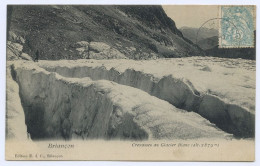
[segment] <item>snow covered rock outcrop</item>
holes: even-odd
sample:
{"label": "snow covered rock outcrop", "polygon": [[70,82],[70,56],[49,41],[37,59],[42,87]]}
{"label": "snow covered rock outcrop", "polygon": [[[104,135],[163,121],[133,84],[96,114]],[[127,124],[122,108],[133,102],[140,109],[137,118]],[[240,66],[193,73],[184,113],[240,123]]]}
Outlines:
{"label": "snow covered rock outcrop", "polygon": [[105,43],[101,42],[90,42],[89,48],[90,50],[90,58],[95,59],[126,59],[126,57],[120,52],[116,49],[115,48],[111,48],[110,46]]}
{"label": "snow covered rock outcrop", "polygon": [[56,72],[65,77],[77,77],[75,78],[89,77],[94,80],[108,80],[140,89],[150,94],[166,101],[179,108],[196,112],[210,121],[226,132],[232,133],[236,136],[241,137],[254,137],[255,123],[255,62],[251,60],[198,57],[191,57],[189,58],[165,59],[144,61],[122,60],[77,60],[79,61],[41,62],[39,65],[49,71]]}
{"label": "snow covered rock outcrop", "polygon": [[32,62],[32,58],[27,54],[22,52],[23,48],[23,46],[21,44],[12,42],[11,41],[7,41],[7,60],[19,60],[17,59],[31,60]]}
{"label": "snow covered rock outcrop", "polygon": [[69,139],[74,138],[81,139],[98,138],[113,139],[111,138],[126,139],[184,139],[207,138],[223,138],[230,137],[230,135],[220,130],[208,121],[197,114],[193,112],[189,112],[177,108],[165,101],[159,99],[141,90],[129,86],[121,85],[111,81],[103,80],[99,80],[95,81],[87,77],[83,78],[73,78],[63,77],[56,73],[49,72],[31,62],[18,61],[12,63],[12,70],[15,79],[19,85],[21,98],[26,117],[26,123],[32,139],[55,138]]}
{"label": "snow covered rock outcrop", "polygon": [[22,53],[23,46],[22,45],[18,43],[14,43],[10,41],[7,41],[7,60],[15,60],[19,59],[19,57]]}
{"label": "snow covered rock outcrop", "polygon": [[15,34],[14,32],[10,31],[9,32],[9,37],[7,43],[7,60],[16,60],[21,59],[28,60],[32,60],[32,58],[27,54],[23,52],[23,46],[25,43],[25,39],[22,37]]}
{"label": "snow covered rock outcrop", "polygon": [[21,45],[25,44],[25,39],[22,37],[15,34],[14,32],[10,31],[9,32],[9,40],[15,42],[16,43],[23,44]]}
{"label": "snow covered rock outcrop", "polygon": [[86,41],[81,41],[76,43],[76,49],[83,59],[126,59],[126,58],[121,52],[114,48],[113,48],[105,43],[101,42],[90,42],[90,43]]}

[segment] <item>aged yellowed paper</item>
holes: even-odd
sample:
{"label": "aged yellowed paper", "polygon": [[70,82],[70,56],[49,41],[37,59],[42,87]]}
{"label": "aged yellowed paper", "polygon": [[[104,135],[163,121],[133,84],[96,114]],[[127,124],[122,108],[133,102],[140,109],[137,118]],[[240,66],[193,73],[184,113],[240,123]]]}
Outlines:
{"label": "aged yellowed paper", "polygon": [[256,6],[248,5],[89,5],[7,5],[6,78],[6,133],[5,156],[6,160],[117,160],[138,161],[255,161],[255,110],[256,76]]}

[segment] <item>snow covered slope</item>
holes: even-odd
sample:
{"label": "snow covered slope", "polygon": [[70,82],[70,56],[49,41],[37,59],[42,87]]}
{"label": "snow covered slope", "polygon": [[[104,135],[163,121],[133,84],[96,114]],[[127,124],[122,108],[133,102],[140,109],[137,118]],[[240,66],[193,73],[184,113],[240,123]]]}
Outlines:
{"label": "snow covered slope", "polygon": [[[63,77],[56,73],[47,71],[39,67],[37,63],[21,61],[14,62],[7,62],[12,66],[11,70],[14,78],[19,85],[20,91],[20,95],[26,117],[26,123],[32,139],[53,138],[62,139],[67,139],[76,138],[81,139],[98,138],[113,139],[111,138],[126,139],[184,139],[207,138],[224,138],[231,136],[217,128],[211,123],[196,113],[183,110],[177,108],[167,102],[150,95],[142,90],[110,81],[106,80],[93,80],[88,77],[80,78],[75,78]],[[58,68],[60,61],[50,63]],[[47,62],[40,62],[40,66],[47,66]],[[65,64],[63,60],[64,64],[73,65],[72,61]]]}
{"label": "snow covered slope", "polygon": [[65,77],[89,77],[94,80],[110,80],[125,85],[131,86],[142,90],[150,94],[166,101],[179,108],[196,112],[217,125],[220,128],[239,137],[254,137],[255,112],[255,61],[236,59],[231,59],[203,57],[191,57],[187,58],[164,59],[144,61],[122,60],[102,60],[52,61],[42,61],[38,64],[49,71],[56,72]]}

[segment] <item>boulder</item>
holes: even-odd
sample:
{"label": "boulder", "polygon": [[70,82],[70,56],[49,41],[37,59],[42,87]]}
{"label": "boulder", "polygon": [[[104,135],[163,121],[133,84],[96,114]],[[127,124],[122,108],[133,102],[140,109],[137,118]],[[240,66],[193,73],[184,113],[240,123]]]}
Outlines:
{"label": "boulder", "polygon": [[74,47],[75,45],[75,49],[78,53],[84,59],[88,58],[93,59],[113,59],[111,58],[118,59],[125,59],[126,57],[126,56],[116,49],[112,47],[105,43],[101,42],[90,42],[90,43],[86,41],[80,41],[73,45]]}

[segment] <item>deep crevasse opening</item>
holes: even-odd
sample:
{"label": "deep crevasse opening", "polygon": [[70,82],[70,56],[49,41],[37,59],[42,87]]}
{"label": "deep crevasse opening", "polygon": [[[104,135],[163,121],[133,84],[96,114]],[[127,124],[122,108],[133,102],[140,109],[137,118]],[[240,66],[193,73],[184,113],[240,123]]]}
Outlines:
{"label": "deep crevasse opening", "polygon": [[53,63],[56,65],[47,65],[44,63],[39,65],[49,71],[56,72],[63,76],[67,77],[76,78],[89,77],[94,80],[101,80],[101,79],[113,81],[125,85],[140,89],[163,100],[167,101],[178,108],[190,111],[194,111],[214,123],[220,128],[225,131],[233,134],[238,137],[254,137],[255,127],[255,115],[244,107],[224,101],[217,96],[210,94],[203,94],[196,90],[190,81],[186,79],[179,79],[169,75],[158,79],[151,74],[148,74],[144,72],[133,69],[127,69],[120,72],[113,67],[108,69],[104,66],[90,64],[89,62],[75,66],[75,65],[66,66]]}
{"label": "deep crevasse opening", "polygon": [[212,124],[197,114],[178,109],[166,102],[150,95],[138,89],[103,80],[97,81],[93,81],[89,78],[66,78],[54,73],[48,72],[32,64],[20,63],[16,63],[13,68],[15,72],[15,79],[18,83],[20,88],[20,95],[23,105],[26,119],[27,129],[33,139],[46,139],[50,138],[63,139],[70,139],[74,138],[79,139],[102,138],[109,139],[115,138],[122,139],[189,139],[210,137],[219,138],[231,137],[231,136],[218,129]]}
{"label": "deep crevasse opening", "polygon": [[[147,139],[148,137],[146,132],[142,129],[133,121],[128,120],[133,115],[126,113],[122,116],[117,116],[117,112],[118,108],[114,106],[107,96],[101,91],[96,90],[90,79],[84,79],[77,82],[63,79],[55,74],[42,71],[28,70],[19,69],[15,70],[16,74],[16,79],[20,87],[20,95],[25,114],[25,121],[27,126],[27,130],[33,140],[42,139],[69,139],[73,138],[77,139],[96,138],[116,138],[116,137],[124,139]],[[117,117],[117,121],[110,121],[110,115],[112,120],[115,115]]]}

